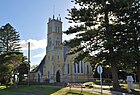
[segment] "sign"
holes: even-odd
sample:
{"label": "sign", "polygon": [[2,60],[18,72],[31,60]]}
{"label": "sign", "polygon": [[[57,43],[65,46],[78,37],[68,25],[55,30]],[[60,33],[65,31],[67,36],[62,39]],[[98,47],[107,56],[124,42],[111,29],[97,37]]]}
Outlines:
{"label": "sign", "polygon": [[97,72],[100,74],[102,74],[103,70],[101,65],[100,64],[97,68]]}
{"label": "sign", "polygon": [[97,68],[97,71],[100,75],[100,79],[101,91],[101,95],[102,95],[102,74],[103,70],[101,65],[100,64]]}

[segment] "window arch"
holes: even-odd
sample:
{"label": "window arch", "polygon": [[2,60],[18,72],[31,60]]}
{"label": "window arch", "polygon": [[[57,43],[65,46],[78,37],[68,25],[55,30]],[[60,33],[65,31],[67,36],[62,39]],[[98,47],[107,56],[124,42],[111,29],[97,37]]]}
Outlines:
{"label": "window arch", "polygon": [[60,41],[58,37],[56,39],[56,45],[59,45],[60,43]]}
{"label": "window arch", "polygon": [[50,78],[50,72],[48,70],[48,78]]}
{"label": "window arch", "polygon": [[87,74],[89,74],[89,65],[87,63]]}
{"label": "window arch", "polygon": [[67,68],[68,72],[67,71],[68,75],[70,72],[69,68],[69,64],[67,64]]}
{"label": "window arch", "polygon": [[77,63],[77,73],[80,73],[80,65],[81,64]]}
{"label": "window arch", "polygon": [[81,73],[83,73],[83,61],[79,62],[81,63]]}
{"label": "window arch", "polygon": [[76,73],[76,64],[74,64],[74,73]]}
{"label": "window arch", "polygon": [[60,30],[59,26],[55,26],[55,31],[59,33],[60,31]]}

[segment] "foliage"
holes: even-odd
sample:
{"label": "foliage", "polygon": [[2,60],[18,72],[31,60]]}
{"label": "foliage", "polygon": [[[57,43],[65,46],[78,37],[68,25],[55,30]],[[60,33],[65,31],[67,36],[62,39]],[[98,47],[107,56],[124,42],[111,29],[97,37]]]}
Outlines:
{"label": "foliage", "polygon": [[[23,53],[20,52],[20,47],[21,49],[19,42],[20,41],[19,36],[19,34],[9,23],[7,24],[6,25],[1,27],[0,30],[0,80],[1,84],[5,84],[7,85],[11,80],[11,79],[15,80],[15,75],[19,73],[19,76],[23,76],[25,72],[26,74],[27,72],[27,68],[28,68],[27,64],[28,64],[24,56],[23,57]],[[21,77],[18,78],[21,79]]]}
{"label": "foliage", "polygon": [[[125,58],[123,58],[124,62],[127,67],[126,68],[132,69],[137,68],[137,69],[139,80],[140,81],[140,56],[139,58],[140,54],[140,15],[139,17],[140,13],[140,1],[138,0],[134,0],[134,1],[129,8],[121,10],[127,15],[121,17],[120,19],[124,24],[125,27],[126,25],[125,31],[126,35],[125,33],[124,38],[125,39],[127,40],[122,42],[124,42],[126,46],[125,45],[126,52],[124,52]],[[129,63],[129,66],[126,64]]]}
{"label": "foliage", "polygon": [[6,25],[1,27],[0,30],[0,46],[1,44],[0,48],[1,52],[0,53],[15,52],[20,51],[20,47],[21,49],[19,42],[20,41],[19,36],[19,34],[9,23],[7,24]]}
{"label": "foliage", "polygon": [[[72,49],[70,53],[70,54],[74,54],[77,53],[77,59],[87,57],[93,63],[91,63],[94,68],[98,62],[98,64],[101,64],[106,65],[110,65],[111,67],[112,74],[113,80],[113,84],[114,88],[119,88],[117,71],[118,72],[117,67],[124,69],[128,71],[134,66],[133,62],[136,62],[137,57],[139,61],[139,42],[139,12],[139,7],[138,0],[85,0],[74,0],[73,2],[81,7],[79,8],[74,7],[70,10],[68,10],[69,12],[67,19],[72,23],[73,23],[77,24],[74,26],[69,28],[65,33],[68,34],[75,34],[76,36],[75,38],[68,41],[65,41],[65,44],[70,46]],[[135,51],[134,49],[135,46]]]}
{"label": "foliage", "polygon": [[[6,83],[10,82],[10,80],[12,77],[13,74],[15,77],[15,75],[19,73],[19,75],[22,75],[27,74],[28,67],[27,66],[27,61],[24,60],[23,58],[24,58],[22,53],[16,52],[18,53],[15,53],[11,52],[13,53],[2,54],[0,57],[2,61],[2,63],[0,63],[0,78],[1,80],[5,80],[5,84]],[[12,78],[16,79],[14,77]]]}

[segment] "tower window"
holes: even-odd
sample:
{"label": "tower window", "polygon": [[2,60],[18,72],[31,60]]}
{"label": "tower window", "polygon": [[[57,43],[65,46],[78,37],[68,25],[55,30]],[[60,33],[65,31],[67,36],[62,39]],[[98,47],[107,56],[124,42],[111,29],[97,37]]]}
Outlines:
{"label": "tower window", "polygon": [[55,31],[58,32],[59,32],[59,29],[61,29],[57,26],[55,26]]}
{"label": "tower window", "polygon": [[59,38],[56,38],[56,45],[59,45],[60,41],[59,42]]}
{"label": "tower window", "polygon": [[55,30],[57,33],[57,26],[55,26]]}
{"label": "tower window", "polygon": [[59,32],[59,27],[57,27],[57,32]]}
{"label": "tower window", "polygon": [[58,61],[60,61],[60,56],[58,54]]}

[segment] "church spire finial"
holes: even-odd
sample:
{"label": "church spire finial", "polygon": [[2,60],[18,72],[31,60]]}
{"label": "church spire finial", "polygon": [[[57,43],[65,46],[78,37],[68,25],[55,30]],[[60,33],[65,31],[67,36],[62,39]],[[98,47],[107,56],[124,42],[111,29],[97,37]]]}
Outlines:
{"label": "church spire finial", "polygon": [[53,19],[55,19],[55,5],[53,5]]}
{"label": "church spire finial", "polygon": [[53,15],[53,19],[55,19],[54,13]]}
{"label": "church spire finial", "polygon": [[59,19],[61,22],[61,17],[59,13]]}

